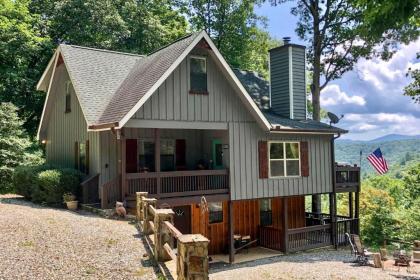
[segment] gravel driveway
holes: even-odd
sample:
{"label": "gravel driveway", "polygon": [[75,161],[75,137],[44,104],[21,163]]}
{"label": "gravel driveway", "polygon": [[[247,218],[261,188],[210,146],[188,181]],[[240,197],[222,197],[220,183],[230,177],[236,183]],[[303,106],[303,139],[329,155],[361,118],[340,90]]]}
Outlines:
{"label": "gravel driveway", "polygon": [[392,265],[384,270],[366,266],[359,266],[351,262],[350,250],[334,250],[325,249],[311,252],[293,254],[285,256],[281,256],[239,264],[230,267],[226,266],[222,266],[211,269],[210,280],[219,280],[270,279],[332,279],[336,280],[341,279],[381,280],[394,279],[402,279],[411,280],[420,279],[420,265],[416,264],[407,271],[407,267],[401,267],[400,270]]}
{"label": "gravel driveway", "polygon": [[105,219],[86,213],[76,213],[65,210],[41,207],[19,199],[10,199],[6,196],[0,196],[0,279],[156,279],[153,266],[141,260],[146,251],[135,227],[126,221],[121,221]]}

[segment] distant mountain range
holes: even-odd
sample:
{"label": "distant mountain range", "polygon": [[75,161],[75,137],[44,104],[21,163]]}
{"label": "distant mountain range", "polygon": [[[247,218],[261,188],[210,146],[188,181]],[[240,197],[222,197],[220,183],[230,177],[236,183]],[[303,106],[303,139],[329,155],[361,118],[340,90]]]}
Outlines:
{"label": "distant mountain range", "polygon": [[391,169],[398,169],[412,162],[420,161],[420,135],[416,135],[412,136],[395,134],[390,134],[375,139],[366,141],[354,140],[338,139],[335,144],[335,156],[337,162],[345,162],[359,165],[360,159],[360,151],[362,151],[362,173],[367,174],[375,172],[366,159],[367,156],[377,148],[380,147],[383,154]]}
{"label": "distant mountain range", "polygon": [[405,140],[416,139],[420,139],[420,135],[411,135],[393,134],[389,134],[384,136],[370,140],[359,140],[343,139],[339,139],[335,142],[368,142],[372,143],[379,142],[396,141]]}

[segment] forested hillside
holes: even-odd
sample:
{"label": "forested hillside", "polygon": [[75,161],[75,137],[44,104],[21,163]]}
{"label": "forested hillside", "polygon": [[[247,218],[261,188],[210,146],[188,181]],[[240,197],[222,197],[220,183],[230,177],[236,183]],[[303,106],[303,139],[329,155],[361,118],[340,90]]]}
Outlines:
{"label": "forested hillside", "polygon": [[369,154],[379,147],[380,147],[383,154],[388,163],[391,173],[397,175],[400,171],[413,162],[420,162],[420,139],[407,139],[405,140],[397,140],[391,141],[387,140],[381,141],[354,141],[348,140],[336,141],[335,146],[335,153],[336,161],[341,162],[346,162],[359,165],[360,157],[360,149],[362,152],[362,172],[363,176],[375,173],[375,171],[366,159]]}

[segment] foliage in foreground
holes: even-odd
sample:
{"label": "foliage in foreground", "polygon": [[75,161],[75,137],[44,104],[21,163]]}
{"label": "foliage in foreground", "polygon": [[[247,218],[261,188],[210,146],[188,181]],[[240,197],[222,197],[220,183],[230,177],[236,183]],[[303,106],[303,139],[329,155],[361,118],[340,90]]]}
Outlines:
{"label": "foliage in foreground", "polygon": [[54,168],[53,166],[45,165],[36,165],[34,166],[21,166],[17,168],[13,176],[13,185],[17,193],[34,202],[52,205],[57,205],[61,204],[65,193],[71,193],[77,195],[79,194],[79,186],[81,175],[77,170],[66,168]]}
{"label": "foliage in foreground", "polygon": [[420,173],[420,163],[416,163],[402,173],[402,178],[393,178],[389,176],[373,177],[368,179],[363,182],[360,204],[361,234],[367,244],[374,245],[379,245],[383,244],[384,239],[398,239],[410,242],[414,240],[420,239]]}
{"label": "foliage in foreground", "polygon": [[42,163],[42,153],[29,139],[22,129],[22,121],[18,118],[17,111],[17,107],[10,103],[0,103],[0,193],[8,192],[12,190],[12,187],[10,183],[14,171],[17,166],[24,164],[33,164]]}

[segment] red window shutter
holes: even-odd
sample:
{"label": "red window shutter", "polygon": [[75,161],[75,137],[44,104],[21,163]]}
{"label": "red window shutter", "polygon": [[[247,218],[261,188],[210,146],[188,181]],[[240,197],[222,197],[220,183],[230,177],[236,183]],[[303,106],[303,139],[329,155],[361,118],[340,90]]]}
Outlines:
{"label": "red window shutter", "polygon": [[310,176],[309,175],[309,158],[308,143],[307,141],[303,141],[301,142],[300,143],[300,157],[301,163],[301,176],[306,177]]}
{"label": "red window shutter", "polygon": [[259,178],[268,178],[268,150],[267,141],[259,141],[258,145],[259,161]]}

